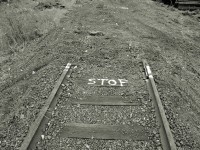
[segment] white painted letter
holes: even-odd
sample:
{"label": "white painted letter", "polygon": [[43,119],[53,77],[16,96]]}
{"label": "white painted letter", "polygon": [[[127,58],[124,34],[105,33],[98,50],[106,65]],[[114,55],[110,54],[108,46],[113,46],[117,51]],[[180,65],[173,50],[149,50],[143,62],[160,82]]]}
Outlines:
{"label": "white painted letter", "polygon": [[88,79],[89,81],[88,85],[89,84],[95,84],[97,82],[95,80],[97,79]]}
{"label": "white painted letter", "polygon": [[120,83],[120,86],[125,86],[122,84],[128,83],[128,80],[124,79],[118,79]]}
{"label": "white painted letter", "polygon": [[101,84],[102,85],[104,85],[104,81],[107,81],[109,79],[99,79],[102,81]]}
{"label": "white painted letter", "polygon": [[109,80],[108,83],[110,85],[116,85],[118,83],[114,80]]}

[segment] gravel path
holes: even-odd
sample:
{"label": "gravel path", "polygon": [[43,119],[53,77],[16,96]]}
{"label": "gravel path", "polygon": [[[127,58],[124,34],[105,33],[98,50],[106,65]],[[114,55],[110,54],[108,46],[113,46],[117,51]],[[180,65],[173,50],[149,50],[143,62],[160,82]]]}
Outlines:
{"label": "gravel path", "polygon": [[[38,148],[56,149],[56,148],[60,149],[64,148],[71,149],[137,149],[154,149],[161,146],[158,132],[158,128],[156,125],[154,110],[149,100],[147,91],[140,65],[139,60],[129,61],[124,60],[120,61],[117,59],[112,61],[111,61],[107,67],[99,67],[93,64],[85,63],[78,64],[73,71],[70,78],[65,80],[62,86],[62,92],[59,98],[58,103],[55,109],[52,113],[52,117],[44,133],[44,139],[41,139],[38,144]],[[99,124],[112,125],[134,125],[135,123],[144,128],[148,131],[148,141],[122,140],[105,140],[89,139],[67,138],[59,138],[60,131],[69,123]],[[124,96],[131,95],[131,101],[141,101],[143,105],[137,106],[104,106],[82,105],[79,104],[75,105],[71,104],[74,100],[83,98],[86,96]],[[118,87],[110,86],[112,87],[96,86],[86,84],[90,78],[97,78],[102,79],[106,78],[111,79],[116,79],[120,78],[128,80],[128,86]],[[104,65],[104,62],[100,63]]]}

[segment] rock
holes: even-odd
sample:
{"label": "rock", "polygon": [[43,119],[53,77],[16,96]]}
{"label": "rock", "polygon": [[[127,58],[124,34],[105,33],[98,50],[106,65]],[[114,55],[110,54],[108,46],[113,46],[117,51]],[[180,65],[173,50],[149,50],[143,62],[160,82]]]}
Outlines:
{"label": "rock", "polygon": [[179,147],[180,147],[180,143],[178,142],[176,142],[176,146]]}
{"label": "rock", "polygon": [[42,150],[42,147],[41,146],[37,146],[37,150]]}
{"label": "rock", "polygon": [[162,147],[159,146],[158,148],[157,146],[157,150],[162,150]]}
{"label": "rock", "polygon": [[158,132],[156,135],[156,138],[159,138],[160,136]]}
{"label": "rock", "polygon": [[1,144],[2,147],[5,147],[6,145],[5,141],[4,143],[3,141]]}
{"label": "rock", "polygon": [[80,145],[81,143],[81,141],[79,141],[78,140],[77,145]]}
{"label": "rock", "polygon": [[44,140],[44,137],[46,136],[42,135],[41,136],[42,140]]}
{"label": "rock", "polygon": [[181,147],[182,146],[184,146],[184,141],[182,139],[180,142]]}
{"label": "rock", "polygon": [[121,9],[128,10],[130,8],[126,7],[120,7]]}
{"label": "rock", "polygon": [[105,34],[103,32],[99,31],[89,31],[89,35],[94,36],[104,36]]}
{"label": "rock", "polygon": [[161,145],[160,140],[156,140],[156,146],[160,146]]}
{"label": "rock", "polygon": [[21,114],[20,117],[20,119],[24,119],[25,118],[24,114]]}
{"label": "rock", "polygon": [[48,134],[47,139],[50,140],[51,138],[50,134],[49,136]]}
{"label": "rock", "polygon": [[126,148],[127,146],[128,148],[129,144],[126,140],[125,145]]}
{"label": "rock", "polygon": [[85,144],[85,147],[89,149],[90,149],[90,146],[87,144]]}
{"label": "rock", "polygon": [[153,134],[156,135],[157,133],[157,131],[155,130],[153,130]]}
{"label": "rock", "polygon": [[2,133],[0,133],[0,138],[6,138],[6,134]]}

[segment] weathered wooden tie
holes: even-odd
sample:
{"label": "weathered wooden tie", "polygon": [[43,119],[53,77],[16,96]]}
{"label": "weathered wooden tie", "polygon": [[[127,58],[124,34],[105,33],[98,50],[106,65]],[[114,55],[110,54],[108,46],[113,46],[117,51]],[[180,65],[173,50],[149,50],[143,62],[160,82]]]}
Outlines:
{"label": "weathered wooden tie", "polygon": [[147,141],[148,139],[147,132],[144,127],[137,124],[136,123],[131,125],[132,126],[124,125],[110,125],[96,124],[92,124],[74,123],[69,123],[71,124],[67,124],[64,128],[61,129],[60,134],[60,138],[76,138],[91,139],[95,139],[114,140],[138,140]]}
{"label": "weathered wooden tie", "polygon": [[78,100],[76,100],[72,101],[72,104],[90,105],[96,105],[113,106],[136,106],[141,105],[141,101],[136,99],[136,98],[130,96],[126,97],[118,96],[87,96],[82,99]]}

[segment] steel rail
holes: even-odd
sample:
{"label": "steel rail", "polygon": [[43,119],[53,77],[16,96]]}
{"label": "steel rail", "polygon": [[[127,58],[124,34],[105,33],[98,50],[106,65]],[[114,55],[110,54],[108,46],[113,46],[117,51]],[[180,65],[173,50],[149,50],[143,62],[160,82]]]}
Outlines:
{"label": "steel rail", "polygon": [[177,150],[175,142],[167,120],[163,106],[157,90],[155,82],[153,77],[152,72],[149,65],[148,64],[144,59],[143,64],[145,72],[146,80],[148,89],[154,105],[156,112],[156,117],[158,121],[160,128],[159,130],[161,139],[162,146],[163,150]]}
{"label": "steel rail", "polygon": [[21,150],[25,150],[29,149],[29,148],[31,144],[34,139],[34,138],[40,127],[47,113],[48,109],[49,109],[51,104],[52,104],[55,97],[57,93],[59,88],[60,88],[60,86],[69,70],[71,68],[71,64],[69,63],[68,63],[62,73],[60,77],[55,85],[53,90],[52,91],[45,104],[41,110],[38,116],[34,122],[31,126],[27,135],[20,148],[18,149]]}

